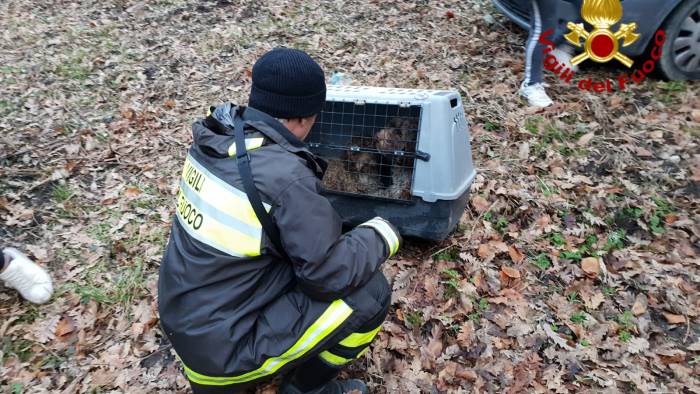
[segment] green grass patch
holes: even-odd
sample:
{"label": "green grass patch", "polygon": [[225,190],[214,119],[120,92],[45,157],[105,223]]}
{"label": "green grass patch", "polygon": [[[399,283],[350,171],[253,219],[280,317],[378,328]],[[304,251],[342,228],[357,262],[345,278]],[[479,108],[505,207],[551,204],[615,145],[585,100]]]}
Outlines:
{"label": "green grass patch", "polygon": [[534,117],[527,118],[524,125],[524,128],[531,133],[531,134],[536,135],[539,133],[539,129],[540,125],[543,121],[543,118],[540,116],[532,116]]}
{"label": "green grass patch", "polygon": [[444,287],[444,295],[445,299],[449,299],[455,297],[458,293],[458,282],[461,278],[459,274],[456,270],[452,269],[444,269],[442,272],[443,275],[447,277],[447,280],[441,282]]}
{"label": "green grass patch", "polygon": [[484,125],[484,128],[488,131],[496,131],[502,128],[502,126],[498,123],[496,122],[486,121]]}
{"label": "green grass patch", "polygon": [[648,223],[649,227],[653,233],[659,235],[665,233],[665,226],[664,217],[674,212],[674,208],[673,205],[664,199],[659,197],[654,197],[653,200],[656,207],[651,215]]}
{"label": "green grass patch", "polygon": [[550,235],[549,240],[551,245],[559,247],[567,245],[566,244],[566,240],[564,236],[560,233],[554,233]]}
{"label": "green grass patch", "polygon": [[474,299],[475,308],[474,312],[467,315],[467,318],[472,321],[479,321],[483,315],[483,312],[487,310],[489,305],[487,299],[482,297],[478,299]]}
{"label": "green grass patch", "polygon": [[110,240],[110,236],[109,231],[112,227],[109,223],[101,222],[93,225],[87,229],[87,233],[96,240],[106,243]]}
{"label": "green grass patch", "polygon": [[625,343],[630,341],[631,340],[633,336],[632,335],[629,331],[625,330],[621,330],[618,335],[620,340],[620,341],[625,342]]}
{"label": "green grass patch", "polygon": [[420,328],[423,324],[422,318],[422,314],[418,311],[411,311],[413,312],[406,313],[405,316],[405,321],[409,327],[410,328],[414,329],[416,328]]}
{"label": "green grass patch", "polygon": [[454,246],[438,252],[433,255],[433,259],[436,261],[454,261],[458,260],[460,251],[459,247]]}
{"label": "green grass patch", "polygon": [[578,292],[577,291],[573,291],[568,294],[567,295],[567,300],[571,303],[581,303]]}
{"label": "green grass patch", "polygon": [[551,267],[552,263],[548,255],[548,254],[544,253],[544,252],[532,257],[530,257],[530,262],[542,270],[545,270]]}
{"label": "green grass patch", "polygon": [[57,203],[63,203],[69,200],[75,194],[67,185],[63,184],[58,184],[53,187],[51,194],[53,200]]}
{"label": "green grass patch", "polygon": [[490,211],[489,211],[484,214],[483,219],[491,223],[494,229],[503,234],[506,228],[507,228],[509,223],[507,219],[503,216],[498,216],[494,214]]}
{"label": "green grass patch", "polygon": [[2,343],[2,354],[3,354],[1,362],[10,357],[15,357],[22,362],[27,362],[33,358],[35,354],[32,349],[35,343],[23,338],[12,340],[8,336],[2,338],[1,345]]}
{"label": "green grass patch", "polygon": [[121,267],[106,280],[99,282],[96,279],[96,274],[106,269],[104,265],[94,267],[86,276],[81,283],[74,282],[65,285],[65,289],[73,292],[78,295],[82,303],[87,303],[91,300],[101,304],[110,305],[129,305],[144,294],[145,290],[145,280],[143,263],[140,259],[136,259],[132,265]]}
{"label": "green grass patch", "polygon": [[538,178],[538,185],[542,193],[545,197],[549,197],[553,195],[559,194],[559,190],[546,184],[543,180]]}
{"label": "green grass patch", "polygon": [[658,82],[657,86],[662,90],[666,92],[682,92],[686,91],[687,85],[687,81],[677,80],[675,81],[668,81],[666,82],[662,81]]}
{"label": "green grass patch", "polygon": [[638,219],[642,217],[643,213],[643,209],[636,207],[627,207],[622,209],[620,214],[622,218]]}
{"label": "green grass patch", "polygon": [[79,81],[85,81],[90,77],[91,73],[90,67],[86,65],[87,61],[87,53],[80,51],[75,53],[56,68],[55,73],[58,77]]}
{"label": "green grass patch", "polygon": [[562,258],[575,261],[581,261],[583,257],[582,253],[579,251],[565,251],[560,254]]}
{"label": "green grass patch", "polygon": [[0,100],[0,115],[8,115],[16,110],[16,106],[12,103],[10,101],[4,100]]}
{"label": "green grass patch", "polygon": [[618,250],[624,248],[624,244],[626,240],[626,231],[623,229],[619,229],[608,234],[607,240],[604,249],[606,252],[610,252],[614,250]]}
{"label": "green grass patch", "polygon": [[612,296],[616,294],[616,290],[615,288],[606,286],[607,287],[603,287],[602,291],[605,296]]}
{"label": "green grass patch", "polygon": [[574,323],[580,324],[586,321],[587,319],[585,312],[581,311],[577,312],[568,318],[568,319]]}

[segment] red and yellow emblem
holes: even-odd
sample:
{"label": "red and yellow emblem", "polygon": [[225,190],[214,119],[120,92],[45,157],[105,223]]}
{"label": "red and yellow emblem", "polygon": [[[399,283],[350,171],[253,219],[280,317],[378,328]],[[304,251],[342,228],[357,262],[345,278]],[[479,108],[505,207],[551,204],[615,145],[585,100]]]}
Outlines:
{"label": "red and yellow emblem", "polygon": [[590,32],[586,30],[583,23],[568,22],[567,26],[570,32],[564,36],[569,42],[578,47],[582,47],[581,38],[585,39],[584,46],[585,51],[572,59],[571,64],[576,65],[588,59],[601,63],[605,63],[615,58],[626,66],[631,67],[634,61],[625,55],[619,52],[619,41],[623,40],[622,46],[625,47],[635,42],[641,37],[636,31],[637,23],[621,24],[616,33],[609,29],[621,20],[623,11],[622,5],[619,0],[584,0],[581,10],[582,18],[595,28]]}

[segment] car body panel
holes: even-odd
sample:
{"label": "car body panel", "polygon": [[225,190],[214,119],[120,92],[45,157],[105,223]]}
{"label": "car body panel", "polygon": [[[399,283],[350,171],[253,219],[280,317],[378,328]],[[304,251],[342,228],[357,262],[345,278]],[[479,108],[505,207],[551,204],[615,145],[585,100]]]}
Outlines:
{"label": "car body panel", "polygon": [[[663,22],[676,7],[685,0],[623,0],[623,14],[622,23],[637,22],[637,32],[641,34],[641,38],[635,43],[620,50],[630,56],[638,56],[644,53],[649,43],[653,40],[655,32],[660,28]],[[503,13],[516,23],[525,29],[529,29],[529,14],[530,0],[492,0],[495,6]],[[568,21],[583,22],[580,13],[581,0],[563,0],[559,12],[559,22],[561,31],[569,31],[565,26]]]}

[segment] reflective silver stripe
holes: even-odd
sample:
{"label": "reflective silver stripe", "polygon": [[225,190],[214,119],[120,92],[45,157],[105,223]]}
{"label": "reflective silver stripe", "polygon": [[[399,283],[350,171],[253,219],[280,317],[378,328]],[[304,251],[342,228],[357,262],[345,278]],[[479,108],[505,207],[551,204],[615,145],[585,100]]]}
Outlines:
{"label": "reflective silver stripe", "polygon": [[[247,201],[248,201],[247,195],[243,191],[239,190],[234,187],[223,181],[215,175],[205,168],[192,157],[192,155],[188,154],[187,158],[190,162],[192,166],[202,173],[215,182],[220,186],[230,192]],[[269,211],[272,205],[262,202],[265,209]]]}
{"label": "reflective silver stripe", "polygon": [[380,219],[374,218],[360,225],[361,226],[371,227],[378,231],[387,244],[389,251],[389,257],[393,256],[398,250],[399,246],[399,241],[397,236],[392,229],[387,223]]}
{"label": "reflective silver stripe", "polygon": [[228,215],[210,204],[191,189],[184,180],[180,180],[181,192],[183,192],[186,198],[195,205],[200,213],[205,214],[216,219],[220,223],[231,227],[248,236],[259,238],[261,235],[261,227],[253,227],[239,220]]}

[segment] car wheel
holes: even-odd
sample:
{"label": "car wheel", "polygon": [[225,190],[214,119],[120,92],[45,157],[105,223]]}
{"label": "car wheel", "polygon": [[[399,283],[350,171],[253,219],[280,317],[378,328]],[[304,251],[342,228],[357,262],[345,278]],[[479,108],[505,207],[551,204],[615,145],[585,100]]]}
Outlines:
{"label": "car wheel", "polygon": [[659,62],[661,70],[665,77],[671,80],[700,80],[700,0],[689,0],[681,3],[664,22],[662,28],[666,34],[666,41],[662,47],[663,54]]}

